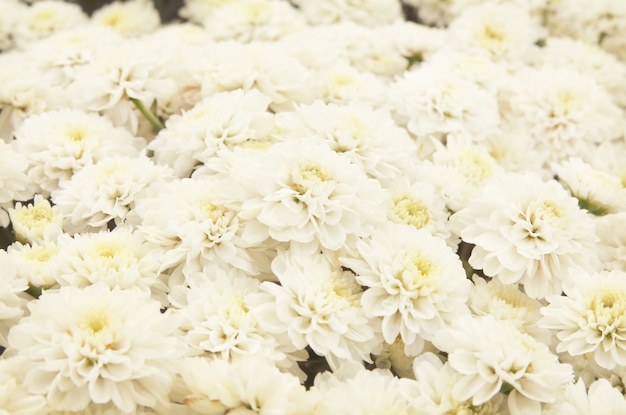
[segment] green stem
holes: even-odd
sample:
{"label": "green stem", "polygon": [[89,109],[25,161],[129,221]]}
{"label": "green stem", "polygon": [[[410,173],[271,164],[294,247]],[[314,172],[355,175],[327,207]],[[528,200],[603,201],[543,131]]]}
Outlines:
{"label": "green stem", "polygon": [[164,125],[156,115],[147,109],[145,107],[141,101],[135,98],[130,98],[130,99],[143,115],[152,126],[155,131],[157,132],[163,129]]}

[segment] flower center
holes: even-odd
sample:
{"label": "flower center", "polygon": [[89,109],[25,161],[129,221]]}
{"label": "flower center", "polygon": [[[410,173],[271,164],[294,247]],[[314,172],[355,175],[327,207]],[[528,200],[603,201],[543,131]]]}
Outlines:
{"label": "flower center", "polygon": [[612,326],[622,320],[626,314],[626,293],[622,290],[614,289],[607,287],[599,291],[593,298],[591,304],[591,310],[595,316],[598,323],[602,325]]}
{"label": "flower center", "polygon": [[409,196],[402,196],[393,200],[393,212],[402,222],[413,226],[419,229],[427,225],[431,220],[430,212],[427,206],[420,201]]}
{"label": "flower center", "polygon": [[30,260],[35,262],[44,263],[48,261],[59,253],[59,248],[55,245],[47,245],[43,246],[34,246],[29,249],[24,251],[24,257]]}
{"label": "flower center", "polygon": [[81,141],[85,138],[87,137],[87,131],[83,128],[79,127],[75,127],[70,129],[66,132],[66,134],[67,138],[72,141],[76,142],[80,142]]}

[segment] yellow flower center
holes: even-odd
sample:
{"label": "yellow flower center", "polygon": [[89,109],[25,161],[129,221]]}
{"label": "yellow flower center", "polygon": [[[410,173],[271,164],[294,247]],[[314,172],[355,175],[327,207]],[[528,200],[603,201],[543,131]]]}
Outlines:
{"label": "yellow flower center", "polygon": [[611,326],[621,321],[626,316],[626,292],[622,290],[607,287],[600,290],[592,299],[590,308],[599,324]]}
{"label": "yellow flower center", "polygon": [[79,142],[88,136],[86,129],[82,127],[73,127],[66,132],[66,135],[68,139],[75,142]]}
{"label": "yellow flower center", "polygon": [[392,213],[404,223],[411,225],[419,229],[425,227],[431,220],[431,215],[428,207],[420,201],[410,196],[403,196],[394,199]]}
{"label": "yellow flower center", "polygon": [[101,23],[106,26],[113,28],[119,28],[123,24],[126,19],[124,12],[120,10],[112,10],[106,15],[102,18]]}
{"label": "yellow flower center", "polygon": [[25,258],[34,262],[44,263],[48,261],[59,253],[59,248],[55,245],[46,245],[42,246],[34,246],[29,249],[24,251],[24,256]]}

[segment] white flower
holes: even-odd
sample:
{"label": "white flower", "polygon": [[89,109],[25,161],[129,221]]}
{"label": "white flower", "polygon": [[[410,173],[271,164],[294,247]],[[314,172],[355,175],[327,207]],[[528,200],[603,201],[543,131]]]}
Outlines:
{"label": "white flower", "polygon": [[472,289],[468,305],[474,314],[479,316],[489,315],[498,320],[505,320],[513,323],[517,329],[530,335],[546,344],[550,344],[553,336],[551,331],[539,327],[538,323],[541,318],[540,310],[543,305],[540,301],[529,297],[519,289],[517,284],[504,285],[497,279],[493,279],[488,282],[474,274],[473,279],[474,285]]}
{"label": "white flower", "polygon": [[154,165],[151,160],[144,156],[133,158],[122,156],[114,156],[101,159],[97,163],[86,166],[68,180],[61,183],[59,189],[52,192],[52,199],[65,221],[65,229],[71,232],[80,232],[84,230],[94,230],[105,229],[110,221],[118,225],[124,223],[128,215],[129,211],[133,209],[137,200],[175,178],[169,167]]}
{"label": "white flower", "polygon": [[205,415],[219,415],[234,414],[245,415],[262,414],[307,415],[311,413],[315,403],[313,392],[308,392],[300,383],[298,378],[288,373],[279,372],[270,362],[259,357],[249,357],[230,362],[219,360],[210,360],[202,358],[187,358],[182,361],[181,374],[184,384],[189,390],[183,401],[189,408]]}
{"label": "white flower", "polygon": [[346,105],[326,104],[316,100],[313,104],[299,107],[297,111],[277,114],[275,122],[278,132],[273,135],[285,141],[292,139],[315,139],[328,145],[333,151],[347,157],[354,165],[358,166],[371,177],[378,179],[393,179],[403,176],[412,170],[417,161],[417,148],[405,130],[397,126],[386,110],[373,110],[368,106],[356,103]]}
{"label": "white flower", "polygon": [[38,242],[33,242],[29,245],[24,245],[18,242],[11,245],[7,248],[8,255],[15,264],[17,277],[27,281],[30,286],[41,288],[48,288],[57,284],[57,278],[59,275],[59,268],[62,262],[63,254],[59,245],[53,240]]}
{"label": "white flower", "polygon": [[557,164],[553,162],[552,169],[557,175],[559,180],[569,189],[573,196],[577,198],[581,207],[596,215],[603,215],[607,213],[616,213],[626,211],[626,189],[623,184],[621,178],[611,174],[594,168],[579,158],[575,157]]}
{"label": "white flower", "polygon": [[0,250],[0,266],[2,270],[0,274],[0,283],[3,288],[0,292],[0,347],[7,347],[7,335],[12,326],[16,324],[25,313],[26,300],[29,296],[24,293],[28,288],[28,281],[24,278],[18,275],[15,262],[6,252]]}
{"label": "white flower", "polygon": [[219,93],[206,98],[181,115],[172,115],[168,120],[164,129],[149,143],[148,148],[154,151],[154,159],[160,164],[170,165],[178,177],[189,177],[195,167],[208,161],[215,156],[220,149],[231,148],[248,143],[266,140],[273,129],[273,115],[267,111],[271,100],[256,90],[244,91],[239,89],[229,92]]}
{"label": "white flower", "polygon": [[159,14],[152,2],[140,0],[132,0],[123,2],[117,1],[106,4],[94,12],[91,21],[112,29],[124,36],[129,37],[135,37],[149,33],[157,29],[160,24],[160,19]]}
{"label": "white flower", "polygon": [[17,240],[27,243],[38,242],[46,239],[48,240],[56,238],[62,231],[62,217],[57,207],[51,206],[50,202],[41,195],[35,195],[33,203],[25,206],[18,202],[14,208],[8,210],[9,215],[11,220],[11,224]]}
{"label": "white flower", "polygon": [[54,33],[74,27],[83,24],[87,22],[87,17],[78,4],[74,4],[55,0],[45,0],[36,2],[25,10],[20,17],[14,32],[15,40],[18,46],[25,47],[30,43],[48,36]]}
{"label": "white flower", "polygon": [[276,144],[269,149],[254,154],[255,158],[246,157],[246,153],[233,154],[233,158],[242,155],[230,173],[242,188],[241,200],[243,200],[240,216],[253,221],[247,232],[262,241],[267,236],[282,242],[292,241],[306,243],[317,241],[326,249],[338,249],[348,245],[360,235],[366,234],[384,215],[382,190],[378,182],[368,178],[361,168],[351,163],[348,158],[333,151],[326,145],[312,140],[291,140]]}
{"label": "white flower", "polygon": [[233,203],[231,194],[232,182],[209,179],[183,179],[160,187],[158,193],[138,200],[131,221],[147,240],[160,246],[165,251],[160,259],[160,270],[167,270],[182,267],[181,272],[186,276],[201,270],[207,264],[230,266],[243,270],[250,275],[256,275],[261,272],[253,254],[246,249],[254,245],[243,237],[244,223],[238,215],[238,203]]}
{"label": "white flower", "polygon": [[203,22],[211,38],[218,40],[236,40],[240,42],[261,41],[275,41],[292,32],[299,30],[306,25],[304,16],[286,2],[267,0],[240,0],[227,3],[213,11]]}
{"label": "white flower", "polygon": [[599,257],[604,269],[610,270],[613,269],[618,269],[626,272],[626,212],[615,214],[611,214],[597,218],[596,223],[597,234],[600,239],[598,246]]}
{"label": "white flower", "polygon": [[554,180],[545,182],[535,174],[506,173],[495,177],[483,187],[481,192],[467,206],[450,217],[450,226],[464,241],[475,245],[468,262],[475,269],[481,269],[487,276],[499,279],[503,284],[521,283],[526,293],[533,298],[543,298],[550,294],[560,293],[567,268],[574,266],[590,269],[599,266],[595,244],[597,240],[594,223],[591,217],[578,207],[578,201],[574,198]]}
{"label": "white flower", "polygon": [[447,241],[451,246],[456,245],[458,241],[451,237],[451,233],[447,225],[449,213],[444,200],[432,184],[425,180],[419,181],[412,181],[405,177],[400,177],[390,181],[385,187],[389,193],[387,218],[395,223],[410,225],[418,229],[428,229],[433,236]]}
{"label": "white flower", "polygon": [[377,369],[368,371],[358,364],[345,364],[332,374],[325,372],[316,376],[313,390],[317,390],[320,395],[318,403],[314,411],[314,415],[322,415],[335,413],[342,414],[365,415],[383,414],[416,415],[424,413],[414,402],[417,390],[415,381],[394,377],[389,371]]}
{"label": "white flower", "polygon": [[591,76],[579,73],[572,67],[551,67],[539,69],[527,69],[519,71],[511,81],[510,90],[505,97],[508,104],[503,109],[504,118],[512,130],[519,129],[530,135],[535,140],[535,149],[550,151],[552,161],[567,159],[572,156],[585,157],[595,144],[620,138],[624,134],[623,112],[613,101],[611,97],[599,86]]}
{"label": "white flower", "polygon": [[44,397],[30,393],[28,391],[21,382],[22,374],[25,362],[22,358],[16,357],[0,359],[0,407],[3,413],[9,415],[34,415],[49,414],[45,411],[46,401]]}
{"label": "white flower", "polygon": [[17,0],[8,0],[0,3],[0,51],[7,51],[13,48],[15,42],[13,38],[13,34],[17,23],[21,20],[22,16],[27,9],[27,6]]}
{"label": "white flower", "polygon": [[511,323],[485,316],[477,318],[466,317],[455,320],[452,327],[440,330],[436,335],[434,341],[435,346],[448,354],[448,364],[462,376],[452,387],[452,396],[459,401],[469,401],[475,406],[483,404],[495,396],[504,386],[508,389],[512,389],[508,396],[508,408],[512,415],[519,415],[529,413],[539,413],[541,402],[555,402],[557,398],[556,392],[565,387],[573,378],[571,365],[561,363],[545,344],[539,342],[532,337],[516,329]]}
{"label": "white flower", "polygon": [[543,34],[539,23],[532,20],[527,8],[515,5],[508,2],[503,4],[494,2],[487,2],[468,9],[450,24],[448,31],[452,48],[458,49],[488,56],[494,60],[521,61]]}
{"label": "white flower", "polygon": [[60,183],[70,179],[72,175],[88,165],[93,164],[106,157],[117,155],[137,156],[140,150],[145,144],[145,140],[134,137],[124,129],[115,127],[107,118],[73,109],[63,109],[56,111],[50,111],[28,117],[15,133],[16,147],[27,159],[29,163],[28,176],[41,190],[44,196],[57,189]]}
{"label": "white flower", "polygon": [[381,106],[385,92],[386,84],[372,73],[358,70],[348,63],[344,62],[338,62],[328,67],[319,68],[319,75],[322,82],[322,98],[324,102],[331,103],[345,104],[353,102],[365,102],[375,107]]}
{"label": "white flower", "polygon": [[608,369],[626,365],[626,273],[616,270],[590,274],[578,270],[571,282],[564,285],[565,296],[547,296],[549,305],[540,311],[544,316],[539,323],[541,327],[555,330],[558,341],[557,352],[567,351],[571,355],[592,354],[595,361],[599,366]]}
{"label": "white flower", "polygon": [[250,277],[236,268],[224,269],[210,266],[201,273],[190,275],[188,279],[190,287],[175,286],[169,296],[171,303],[180,310],[179,314],[185,318],[181,328],[185,331],[185,341],[190,347],[190,353],[197,354],[207,353],[212,357],[227,360],[233,360],[246,356],[262,357],[272,361],[276,364],[288,368],[293,365],[287,354],[295,351],[285,335],[280,333],[272,334],[264,330],[248,305],[248,299],[250,295],[257,292],[260,284],[258,280]]}
{"label": "white flower", "polygon": [[365,315],[360,304],[361,290],[352,273],[342,270],[340,265],[320,252],[316,244],[303,245],[291,243],[289,251],[280,251],[272,263],[272,270],[280,283],[262,282],[261,289],[264,293],[250,296],[249,305],[260,326],[273,333],[287,333],[295,348],[302,349],[309,345],[315,353],[321,356],[325,356],[331,367],[336,368],[342,360],[371,361],[370,353],[374,352],[380,344],[378,326],[379,322]]}
{"label": "white flower", "polygon": [[611,384],[608,380],[602,378],[592,382],[587,391],[584,381],[579,380],[575,383],[571,383],[566,389],[562,400],[547,406],[541,414],[548,415],[561,415],[566,413],[573,415],[592,415],[600,413],[604,415],[620,415],[626,413],[626,401],[622,392]]}
{"label": "white flower", "polygon": [[449,362],[442,363],[438,356],[431,352],[420,354],[413,362],[413,371],[419,390],[415,400],[416,406],[426,413],[430,414],[461,415],[500,415],[504,413],[504,394],[498,393],[489,400],[481,404],[473,405],[471,400],[459,401],[453,394],[454,385],[461,380],[463,375],[454,370]]}
{"label": "white flower", "polygon": [[29,392],[45,396],[52,409],[63,411],[83,411],[92,402],[98,404],[113,404],[120,413],[131,414],[138,408],[145,407],[166,410],[169,404],[168,395],[173,380],[175,367],[182,352],[176,333],[179,320],[168,313],[162,315],[159,303],[137,290],[111,290],[102,283],[83,288],[63,287],[57,292],[47,291],[36,301],[29,304],[30,316],[22,319],[9,333],[9,349],[28,362],[24,383]]}
{"label": "white flower", "polygon": [[441,139],[448,133],[455,133],[466,132],[479,137],[486,131],[494,131],[500,123],[500,116],[498,112],[498,106],[495,95],[481,88],[474,82],[454,75],[458,72],[445,65],[425,65],[415,70],[407,72],[390,87],[389,96],[397,121],[402,125],[406,125],[407,130],[419,139],[423,140],[431,136]]}
{"label": "white flower", "polygon": [[378,26],[391,23],[402,18],[400,3],[394,0],[367,0],[357,1],[351,0],[347,1],[343,0],[297,0],[299,9],[311,24],[327,24],[336,23],[345,20],[349,20],[365,26]]}
{"label": "white flower", "polygon": [[533,61],[542,66],[575,66],[579,72],[593,77],[597,83],[607,91],[622,108],[626,107],[626,64],[610,53],[606,52],[598,45],[566,37],[549,37],[546,41],[546,46],[540,49],[540,55]]}
{"label": "white flower", "polygon": [[0,57],[0,80],[3,86],[0,90],[0,137],[6,140],[13,136],[15,129],[19,127],[25,119],[31,115],[40,113],[48,109],[57,107],[65,103],[66,96],[63,91],[57,90],[48,83],[44,75],[36,68],[23,63],[30,61],[24,54],[16,53],[2,53]]}
{"label": "white flower", "polygon": [[18,151],[11,145],[0,139],[0,226],[5,227],[9,225],[9,216],[7,210],[12,208],[14,201],[23,201],[32,198],[32,191],[30,182],[27,176],[28,162],[26,157]]}
{"label": "white flower", "polygon": [[623,61],[626,57],[624,50],[626,39],[625,33],[626,25],[626,6],[621,0],[599,0],[589,3],[582,0],[570,0],[565,2],[557,1],[547,1],[547,27],[553,35],[567,36],[584,41],[591,44],[597,44],[609,52],[614,54]]}
{"label": "white flower", "polygon": [[163,254],[158,247],[145,241],[137,232],[132,232],[129,227],[121,226],[111,231],[106,230],[96,233],[77,234],[72,238],[60,238],[58,242],[62,250],[61,264],[56,279],[61,286],[85,287],[99,282],[105,284],[111,288],[117,287],[124,289],[138,288],[149,294],[150,290],[165,291],[164,283],[157,279],[159,264],[158,257]]}
{"label": "white flower", "polygon": [[192,22],[200,24],[216,10],[220,7],[236,1],[238,0],[183,0],[183,6],[179,11],[180,17],[190,20]]}
{"label": "white flower", "polygon": [[489,152],[488,146],[478,143],[469,134],[447,134],[445,147],[435,140],[434,145],[434,151],[431,156],[432,162],[425,162],[421,176],[423,181],[429,180],[437,187],[447,206],[452,211],[456,211],[466,206],[483,186],[492,178],[504,172],[502,168]]}
{"label": "white flower", "polygon": [[357,245],[359,258],[340,258],[342,265],[349,268],[357,274],[356,281],[367,288],[360,301],[367,316],[382,317],[382,332],[386,343],[393,343],[399,334],[406,345],[406,352],[415,356],[422,348],[424,339],[431,340],[437,330],[450,323],[452,319],[470,313],[465,304],[469,296],[470,285],[460,260],[444,241],[431,235],[429,231],[405,225],[391,224],[378,228],[371,238],[360,241]]}
{"label": "white flower", "polygon": [[148,111],[155,101],[167,101],[176,91],[176,85],[174,80],[169,78],[166,68],[166,55],[156,52],[156,45],[136,40],[107,44],[97,51],[93,60],[77,69],[75,81],[69,88],[75,106],[91,111],[101,111],[107,114],[116,126],[124,126],[133,134],[137,132],[139,120],[133,100],[143,105]]}
{"label": "white flower", "polygon": [[297,104],[310,103],[321,94],[319,82],[315,74],[306,67],[297,59],[274,42],[253,42],[249,44],[243,44],[235,42],[219,42],[208,46],[206,53],[207,58],[202,61],[202,67],[197,76],[201,91],[202,97],[208,97],[213,95],[217,92],[230,91],[240,88],[244,90],[256,89],[271,99],[270,109],[275,112],[294,110]]}

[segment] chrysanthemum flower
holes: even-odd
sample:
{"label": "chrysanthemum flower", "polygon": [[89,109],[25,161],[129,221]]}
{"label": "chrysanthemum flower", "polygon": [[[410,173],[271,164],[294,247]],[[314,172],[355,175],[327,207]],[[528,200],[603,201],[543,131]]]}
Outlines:
{"label": "chrysanthemum flower", "polygon": [[571,384],[567,387],[561,400],[555,403],[546,406],[542,413],[545,415],[561,415],[565,414],[588,415],[592,415],[600,413],[604,415],[620,415],[626,413],[626,401],[622,392],[618,388],[614,386],[606,379],[601,378],[592,382],[588,389],[582,379],[576,382]]}
{"label": "chrysanthemum flower", "polygon": [[91,21],[97,24],[110,28],[124,36],[129,37],[137,37],[151,32],[157,29],[160,24],[159,11],[155,8],[153,3],[139,0],[133,0],[124,2],[118,1],[112,2],[104,5],[94,12],[92,16]]}
{"label": "chrysanthemum flower", "polygon": [[181,374],[184,385],[188,390],[183,401],[190,409],[206,415],[238,414],[243,415],[262,414],[305,415],[311,414],[316,401],[314,393],[306,391],[297,377],[288,373],[282,373],[268,361],[259,357],[248,357],[231,362],[201,358],[187,358],[182,361]]}
{"label": "chrysanthemum flower", "polygon": [[273,136],[286,141],[292,139],[305,139],[325,143],[334,151],[348,158],[352,163],[365,171],[369,177],[380,179],[395,179],[407,174],[417,161],[417,147],[405,130],[396,125],[388,112],[384,110],[374,110],[367,106],[357,103],[344,105],[326,104],[316,100],[313,104],[299,107],[296,111],[277,114],[275,121],[277,131]]}
{"label": "chrysanthemum flower", "polygon": [[54,33],[84,24],[89,20],[78,4],[49,0],[45,0],[36,2],[25,10],[20,17],[13,34],[16,42],[20,47],[25,47],[30,43],[48,36]]}
{"label": "chrysanthemum flower", "polygon": [[134,137],[124,129],[116,128],[107,118],[73,109],[65,109],[56,111],[50,111],[27,118],[19,129],[15,131],[16,147],[27,159],[29,164],[28,177],[39,187],[42,194],[47,197],[53,190],[58,189],[59,183],[67,180],[85,166],[93,164],[106,157],[120,155],[135,157],[145,144],[145,140]]}
{"label": "chrysanthemum flower", "polygon": [[616,213],[626,211],[626,188],[623,183],[621,178],[604,171],[596,169],[579,158],[575,157],[557,164],[553,163],[552,168],[556,173],[559,180],[570,190],[571,194],[579,200],[579,205],[593,214],[600,216],[609,213]]}
{"label": "chrysanthemum flower", "polygon": [[7,253],[14,265],[17,277],[27,281],[30,286],[41,288],[48,288],[57,284],[57,279],[63,256],[61,249],[54,239],[49,241],[33,242],[29,245],[25,245],[19,242],[15,242],[7,248]]}
{"label": "chrysanthemum flower", "polygon": [[358,2],[337,0],[296,0],[295,2],[300,10],[306,17],[309,22],[313,24],[330,24],[340,22],[346,20],[352,21],[365,26],[378,26],[388,24],[401,19],[402,15],[400,5],[397,1],[391,0],[367,0]]}
{"label": "chrysanthemum flower", "polygon": [[487,56],[497,61],[501,60],[511,62],[522,61],[534,45],[544,34],[539,22],[532,19],[527,7],[521,7],[510,3],[486,2],[469,8],[460,16],[451,23],[448,30],[451,47],[477,54]]}
{"label": "chrysanthemum flower", "polygon": [[473,268],[482,270],[487,276],[496,278],[505,284],[522,283],[527,294],[534,299],[561,292],[566,269],[573,266],[589,269],[599,266],[595,245],[596,239],[594,222],[585,211],[580,209],[577,201],[555,180],[545,182],[535,174],[529,173],[523,174],[509,173],[495,176],[467,206],[450,217],[451,229],[462,237],[464,241],[475,245],[468,261]]}
{"label": "chrysanthemum flower", "polygon": [[240,1],[227,2],[213,11],[203,22],[211,38],[218,40],[236,40],[240,42],[263,41],[275,41],[288,34],[306,27],[306,22],[303,15],[286,2],[280,2],[269,0],[238,0]]}
{"label": "chrysanthemum flower", "polygon": [[340,265],[319,252],[319,248],[316,244],[302,245],[292,243],[288,251],[280,251],[272,263],[272,269],[280,283],[264,282],[261,286],[262,293],[250,296],[249,306],[261,326],[272,333],[287,333],[295,348],[304,349],[308,344],[316,354],[326,357],[330,365],[336,369],[342,360],[371,361],[370,353],[375,352],[380,343],[378,327],[380,323],[376,319],[366,316],[360,303],[362,291],[353,274],[342,269]]}
{"label": "chrysanthemum flower", "polygon": [[14,146],[0,139],[0,226],[5,227],[9,225],[9,215],[7,210],[13,207],[14,201],[23,201],[32,198],[33,190],[31,184],[27,176],[28,162],[26,156],[17,151]]}
{"label": "chrysanthemum flower", "polygon": [[16,415],[35,415],[48,414],[46,402],[45,398],[39,395],[33,394],[28,391],[21,382],[23,377],[24,359],[17,357],[0,359],[0,407],[5,414]]}
{"label": "chrysanthemum flower", "polygon": [[7,335],[12,326],[16,324],[25,313],[25,307],[27,299],[31,297],[24,293],[28,288],[28,281],[17,274],[16,265],[12,258],[4,252],[0,250],[0,266],[2,270],[0,274],[0,283],[3,288],[0,292],[0,346],[7,347]]}
{"label": "chrysanthemum flower", "polygon": [[564,288],[565,296],[552,296],[546,297],[550,304],[540,311],[544,316],[539,323],[541,327],[555,330],[558,339],[557,352],[565,351],[574,356],[589,353],[599,366],[608,369],[626,365],[626,273],[615,270],[588,275],[578,270],[570,284],[565,284]]}
{"label": "chrysanthemum flower", "polygon": [[110,221],[119,226],[124,223],[129,213],[134,207],[137,200],[174,179],[174,175],[170,169],[164,166],[157,166],[148,158],[144,156],[133,158],[122,156],[115,156],[102,159],[95,164],[86,166],[68,180],[61,183],[59,189],[52,192],[52,199],[64,219],[64,228],[70,232],[77,232],[106,229]]}
{"label": "chrysanthemum flower", "polygon": [[485,131],[494,131],[498,126],[501,120],[495,95],[481,88],[474,82],[455,76],[456,71],[444,65],[424,65],[416,70],[407,72],[390,87],[389,96],[396,120],[418,139],[425,140],[431,136],[442,140],[446,134],[466,132],[479,137]]}
{"label": "chrysanthemum flower", "polygon": [[154,159],[160,164],[164,164],[173,168],[178,177],[189,177],[194,168],[205,163],[215,156],[220,149],[228,149],[251,142],[267,140],[273,128],[273,116],[268,110],[271,99],[255,90],[243,91],[239,89],[234,91],[219,93],[206,98],[181,115],[172,115],[168,120],[164,129],[149,143],[148,148],[154,151]]}
{"label": "chrysanthemum flower", "polygon": [[157,279],[159,264],[158,259],[162,252],[159,246],[147,242],[138,232],[133,232],[128,226],[120,226],[111,231],[106,230],[95,233],[76,234],[73,238],[65,237],[58,240],[61,250],[61,260],[56,279],[61,286],[85,287],[98,283],[103,283],[112,288],[128,289],[137,288],[147,293],[151,293],[158,298],[159,292],[163,298],[166,288],[163,282]]}
{"label": "chrysanthemum flower", "polygon": [[243,201],[240,216],[252,221],[247,232],[262,241],[268,236],[280,242],[292,241],[306,243],[317,241],[325,248],[334,250],[342,248],[370,229],[384,217],[384,194],[378,182],[369,178],[361,168],[351,163],[349,159],[331,150],[326,144],[308,140],[291,140],[275,145],[252,158],[248,153],[233,154],[237,166],[231,172],[242,191],[240,196]]}
{"label": "chrysanthemum flower", "polygon": [[288,354],[295,351],[287,337],[280,333],[270,333],[264,329],[252,312],[248,303],[249,296],[259,291],[260,282],[235,268],[226,269],[215,267],[211,267],[200,273],[190,275],[188,279],[189,287],[178,286],[173,288],[168,297],[173,306],[177,308],[184,319],[181,327],[185,332],[184,338],[190,349],[191,355],[207,355],[225,360],[233,360],[246,356],[254,356],[263,357],[274,362],[279,366],[291,369],[295,367],[294,359]]}
{"label": "chrysanthemum flower", "polygon": [[218,267],[224,265],[237,268],[252,276],[262,272],[248,248],[256,244],[244,238],[244,223],[238,215],[238,202],[234,204],[231,192],[233,186],[230,182],[208,179],[184,179],[162,186],[157,193],[139,200],[134,210],[131,221],[145,239],[160,246],[165,251],[160,260],[160,270],[178,273],[184,277],[199,271],[209,263]]}
{"label": "chrysanthemum flower", "polygon": [[552,161],[560,161],[573,156],[584,157],[599,143],[620,138],[624,135],[623,113],[619,106],[613,101],[609,94],[600,87],[591,76],[580,73],[573,67],[549,67],[538,69],[522,68],[510,82],[510,91],[504,95],[508,105],[502,107],[503,118],[510,129],[524,131],[532,137],[537,149],[550,151]]}
{"label": "chrysanthemum flower", "polygon": [[453,369],[449,362],[442,363],[439,357],[431,352],[420,354],[413,362],[413,368],[414,376],[417,382],[419,392],[415,397],[416,406],[427,414],[464,415],[500,415],[505,413],[505,396],[501,393],[496,393],[492,398],[485,402],[477,405],[472,404],[471,400],[461,401],[453,395],[454,385],[463,378],[462,374]]}
{"label": "chrysanthemum flower", "polygon": [[380,369],[366,370],[359,364],[351,362],[353,364],[345,364],[332,374],[325,372],[316,376],[313,390],[319,392],[319,399],[313,413],[317,415],[322,415],[335,413],[359,415],[383,414],[390,413],[401,415],[417,415],[425,413],[417,405],[415,399],[418,391],[416,382],[410,379],[394,377],[389,371]]}
{"label": "chrysanthemum flower", "polygon": [[477,406],[488,402],[504,387],[511,390],[507,398],[508,408],[512,415],[539,413],[542,402],[556,402],[559,393],[573,378],[571,365],[560,363],[557,356],[544,344],[539,342],[529,335],[521,332],[510,322],[496,320],[488,315],[477,318],[468,317],[456,319],[451,327],[446,327],[437,333],[433,342],[440,350],[447,353],[450,366],[461,375],[461,379],[456,382],[452,388],[452,396],[459,401],[470,401],[472,405]]}
{"label": "chrysanthemum flower", "polygon": [[167,313],[161,313],[160,304],[141,291],[110,289],[105,284],[97,284],[85,288],[63,287],[57,292],[47,291],[35,302],[29,303],[30,315],[13,327],[9,335],[9,350],[26,361],[24,385],[30,393],[45,396],[51,408],[58,411],[83,411],[92,403],[101,405],[112,404],[120,414],[131,414],[144,407],[166,410],[169,404],[168,394],[173,381],[176,364],[183,351],[176,333],[180,320]]}
{"label": "chrysanthemum flower", "polygon": [[543,305],[540,301],[529,297],[515,284],[504,285],[497,279],[493,279],[487,282],[475,274],[473,278],[474,283],[468,304],[472,312],[476,315],[490,315],[496,319],[511,322],[520,330],[549,345],[553,336],[550,330],[540,328],[538,323],[541,318],[540,310]]}
{"label": "chrysanthemum flower", "polygon": [[15,233],[17,240],[27,243],[45,240],[54,240],[62,231],[62,226],[63,218],[59,212],[58,208],[51,206],[50,202],[41,195],[35,195],[33,203],[25,206],[18,202],[14,208],[8,210],[12,227]]}
{"label": "chrysanthemum flower", "polygon": [[409,353],[415,355],[422,350],[424,339],[431,340],[437,330],[450,323],[452,319],[470,313],[465,304],[469,296],[470,284],[459,258],[443,240],[433,236],[428,230],[415,228],[407,225],[391,224],[378,228],[371,238],[360,241],[357,246],[359,256],[355,258],[340,258],[342,265],[349,268],[357,274],[356,281],[367,288],[360,300],[366,315],[374,317],[382,317],[382,331],[385,342],[392,344],[399,334]]}

